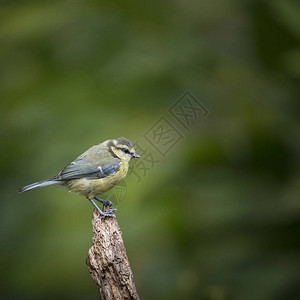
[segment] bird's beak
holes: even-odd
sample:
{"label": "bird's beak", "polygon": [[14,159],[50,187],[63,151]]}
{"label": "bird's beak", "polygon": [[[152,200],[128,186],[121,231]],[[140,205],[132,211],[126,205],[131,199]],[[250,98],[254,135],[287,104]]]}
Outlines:
{"label": "bird's beak", "polygon": [[132,156],[134,158],[140,158],[141,156],[135,152]]}

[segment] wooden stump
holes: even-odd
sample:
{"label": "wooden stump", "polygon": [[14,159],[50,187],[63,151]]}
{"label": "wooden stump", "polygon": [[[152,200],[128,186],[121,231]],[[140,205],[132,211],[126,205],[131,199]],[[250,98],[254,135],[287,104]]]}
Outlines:
{"label": "wooden stump", "polygon": [[124,245],[121,232],[116,218],[110,217],[98,217],[98,212],[94,210],[92,219],[93,233],[93,246],[89,249],[86,261],[91,276],[98,286],[101,299],[139,299],[135,285],[133,276]]}

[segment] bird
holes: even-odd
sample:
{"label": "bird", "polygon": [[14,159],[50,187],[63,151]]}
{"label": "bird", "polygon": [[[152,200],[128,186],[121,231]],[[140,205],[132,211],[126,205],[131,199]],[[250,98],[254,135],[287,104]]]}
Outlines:
{"label": "bird", "polygon": [[[98,198],[97,196],[106,192],[122,181],[126,177],[129,167],[129,163],[132,158],[140,158],[141,156],[137,154],[132,143],[127,139],[121,136],[120,138],[107,140],[97,145],[93,146],[79,156],[56,175],[50,179],[30,184],[18,189],[18,193],[22,193],[37,188],[54,185],[65,186],[68,190],[84,196],[89,200],[99,213],[99,217],[103,216],[110,217],[116,217],[112,213],[118,209],[113,209],[113,204],[111,201]],[[107,205],[111,208],[105,212],[98,207],[94,200],[101,202],[105,206]]]}

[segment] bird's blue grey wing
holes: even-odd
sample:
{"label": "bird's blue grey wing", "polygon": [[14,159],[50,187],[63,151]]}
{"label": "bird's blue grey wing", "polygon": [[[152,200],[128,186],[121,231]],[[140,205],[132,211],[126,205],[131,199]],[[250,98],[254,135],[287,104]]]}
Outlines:
{"label": "bird's blue grey wing", "polygon": [[69,165],[64,168],[59,174],[52,178],[50,179],[54,180],[58,180],[61,181],[68,180],[84,178],[91,179],[96,179],[103,178],[109,175],[111,175],[117,172],[120,168],[120,162],[114,162],[110,164],[96,167],[92,165],[88,162],[82,159],[77,159]]}

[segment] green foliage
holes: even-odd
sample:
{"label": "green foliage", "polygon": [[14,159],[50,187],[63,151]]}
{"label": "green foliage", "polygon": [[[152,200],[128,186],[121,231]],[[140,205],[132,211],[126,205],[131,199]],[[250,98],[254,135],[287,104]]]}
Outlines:
{"label": "green foliage", "polygon": [[2,1],[0,13],[1,174],[1,246],[0,255],[2,282],[0,294],[2,299],[98,299],[97,290],[88,273],[84,260],[91,243],[91,205],[87,200],[62,189],[46,188],[19,195],[15,192],[20,186],[51,177],[89,147],[107,139],[124,136],[135,142],[162,116],[168,116],[168,110],[185,90],[190,90],[209,110],[209,116],[194,125],[189,132],[177,124],[184,137],[139,183],[133,175],[126,178],[127,196],[118,206],[118,217],[141,299],[207,299],[212,300],[235,299],[296,299],[300,298],[298,261],[300,228],[300,187],[298,100],[296,83],[300,73],[299,22],[300,6],[291,0],[261,1],[152,1],[148,3],[133,1]]}

